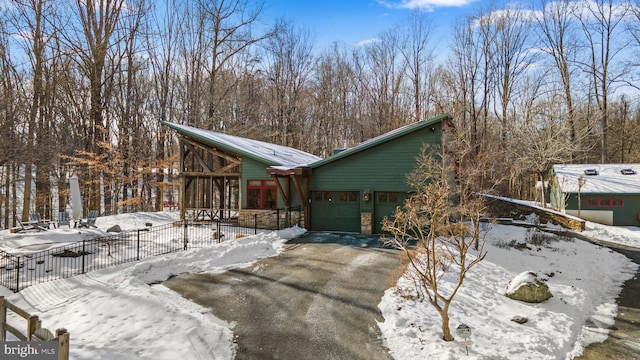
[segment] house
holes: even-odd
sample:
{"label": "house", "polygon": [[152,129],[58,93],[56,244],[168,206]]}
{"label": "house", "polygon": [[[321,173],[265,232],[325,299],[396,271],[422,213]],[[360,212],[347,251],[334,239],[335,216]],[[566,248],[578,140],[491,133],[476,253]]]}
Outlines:
{"label": "house", "polygon": [[[441,147],[444,130],[452,121],[448,113],[440,116],[408,125],[364,142],[355,147],[334,152],[332,156],[323,159],[296,149],[171,123],[163,123],[178,132],[180,145],[181,205],[182,216],[210,219],[222,217],[225,213],[221,209],[236,209],[241,214],[254,213],[299,206],[303,209],[303,224],[308,230],[380,233],[382,219],[393,214],[397,206],[402,206],[409,190],[405,177],[416,165],[416,159],[425,144]],[[232,216],[230,210],[226,216]]]}
{"label": "house", "polygon": [[[239,210],[248,213],[290,207],[292,201],[300,204],[299,198],[289,198],[278,195],[279,184],[264,170],[269,167],[296,168],[320,160],[320,157],[288,147],[200,129],[185,125],[166,122],[162,123],[178,132],[180,155],[180,177],[181,181],[180,202],[181,218],[208,220],[233,216]],[[304,182],[305,173],[298,177],[292,177],[295,182]]]}
{"label": "house", "polygon": [[609,225],[636,226],[640,225],[640,164],[572,164],[568,165],[554,165],[551,176],[550,190],[550,198],[551,206],[555,209],[591,221]]}
{"label": "house", "polygon": [[384,217],[393,215],[397,206],[402,206],[410,189],[407,183],[406,175],[416,167],[416,161],[425,143],[441,148],[444,129],[450,124],[451,117],[447,114],[408,125],[364,142],[357,146],[340,152],[310,165],[313,172],[310,187],[311,206],[310,225],[312,230],[324,230],[369,233],[381,233],[381,222]]}

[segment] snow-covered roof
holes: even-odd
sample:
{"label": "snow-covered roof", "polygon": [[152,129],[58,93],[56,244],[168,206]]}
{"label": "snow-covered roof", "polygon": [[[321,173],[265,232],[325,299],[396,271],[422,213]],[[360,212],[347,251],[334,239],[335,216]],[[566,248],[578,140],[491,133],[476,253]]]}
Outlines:
{"label": "snow-covered roof", "polygon": [[[565,193],[607,193],[621,194],[636,193],[640,193],[640,164],[566,164],[562,165],[554,165],[554,171],[561,189]],[[579,181],[582,177],[584,183],[579,189]]]}
{"label": "snow-covered roof", "polygon": [[322,159],[320,157],[289,147],[226,134],[219,133],[179,124],[164,122],[164,124],[174,129],[182,134],[237,153],[271,165],[277,165],[287,167],[293,167],[307,165]]}

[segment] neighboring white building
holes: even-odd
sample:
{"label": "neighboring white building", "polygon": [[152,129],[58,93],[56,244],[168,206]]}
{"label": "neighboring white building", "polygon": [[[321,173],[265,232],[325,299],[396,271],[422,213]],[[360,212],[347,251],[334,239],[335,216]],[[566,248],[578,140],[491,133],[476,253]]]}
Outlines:
{"label": "neighboring white building", "polygon": [[552,173],[549,191],[551,204],[554,209],[591,221],[611,225],[640,226],[640,164],[566,164],[564,165],[554,165]]}

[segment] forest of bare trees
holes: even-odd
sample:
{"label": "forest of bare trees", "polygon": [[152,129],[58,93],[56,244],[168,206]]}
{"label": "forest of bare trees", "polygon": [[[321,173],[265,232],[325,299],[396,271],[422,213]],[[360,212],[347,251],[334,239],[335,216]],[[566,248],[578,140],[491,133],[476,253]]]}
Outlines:
{"label": "forest of bare trees", "polygon": [[269,25],[263,14],[269,0],[0,0],[0,228],[15,226],[15,216],[25,219],[32,210],[54,219],[68,202],[68,176],[80,177],[86,209],[99,209],[102,214],[162,208],[154,196],[175,165],[176,141],[161,121],[169,121],[291,146],[322,156],[328,156],[334,148],[352,145],[404,125],[446,112],[454,116],[455,150],[460,155],[462,170],[474,173],[473,187],[517,198],[530,198],[533,185],[555,163],[640,162],[640,115],[639,98],[640,1],[586,0],[536,0],[487,4],[478,3],[473,14],[440,31],[451,34],[448,44],[438,40],[429,12],[413,12],[398,26],[383,30],[376,39],[358,47],[337,42],[323,49],[314,45],[314,35],[303,26],[279,18]]}

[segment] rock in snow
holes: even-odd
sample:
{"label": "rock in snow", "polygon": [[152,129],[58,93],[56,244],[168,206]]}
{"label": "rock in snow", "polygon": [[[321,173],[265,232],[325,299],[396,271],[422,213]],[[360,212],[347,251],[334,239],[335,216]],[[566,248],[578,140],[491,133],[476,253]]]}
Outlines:
{"label": "rock in snow", "polygon": [[512,299],[530,303],[540,303],[547,300],[553,296],[550,291],[546,283],[541,280],[535,272],[530,271],[526,271],[521,273],[509,282],[505,294],[508,297]]}

